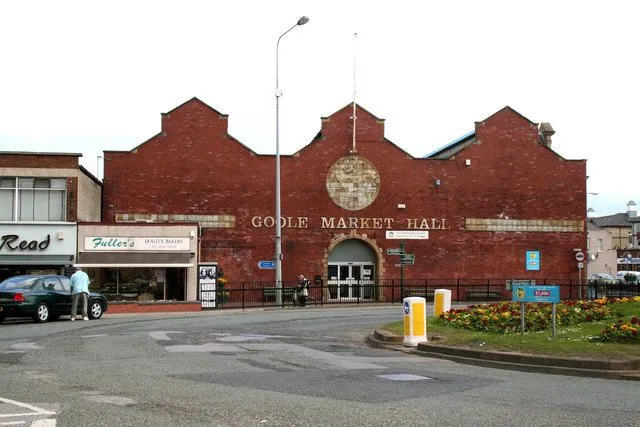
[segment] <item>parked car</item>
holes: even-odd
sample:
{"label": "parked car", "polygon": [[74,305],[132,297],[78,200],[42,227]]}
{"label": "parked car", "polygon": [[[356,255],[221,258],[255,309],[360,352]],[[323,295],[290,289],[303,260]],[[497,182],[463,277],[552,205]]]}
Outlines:
{"label": "parked car", "polygon": [[600,285],[606,285],[619,283],[619,281],[611,275],[606,273],[594,273],[596,274],[592,274],[589,278],[589,284]]}
{"label": "parked car", "polygon": [[[71,311],[71,282],[68,277],[56,275],[24,275],[9,278],[0,283],[0,324],[8,317],[31,317],[36,322],[41,323],[56,319],[63,315],[69,315]],[[99,319],[108,308],[107,300],[102,294],[91,292],[88,299],[88,318],[93,319]],[[78,310],[81,311],[81,304],[78,304]]]}
{"label": "parked car", "polygon": [[636,271],[618,271],[616,275],[616,279],[617,279],[619,283],[627,283],[627,278],[626,280],[625,276],[630,275],[632,275],[636,277],[635,283],[640,283],[640,272]]}

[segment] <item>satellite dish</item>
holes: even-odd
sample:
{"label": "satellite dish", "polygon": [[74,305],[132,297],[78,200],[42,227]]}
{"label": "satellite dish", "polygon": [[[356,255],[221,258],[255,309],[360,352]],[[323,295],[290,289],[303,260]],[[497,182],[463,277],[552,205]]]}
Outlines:
{"label": "satellite dish", "polygon": [[591,261],[594,261],[596,259],[596,255],[592,253],[589,257]]}

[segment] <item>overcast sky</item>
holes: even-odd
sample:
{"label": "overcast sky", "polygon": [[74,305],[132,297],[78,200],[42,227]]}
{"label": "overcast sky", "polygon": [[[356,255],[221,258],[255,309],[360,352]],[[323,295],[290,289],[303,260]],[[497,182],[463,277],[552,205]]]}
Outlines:
{"label": "overcast sky", "polygon": [[320,120],[353,101],[355,60],[356,101],[385,122],[386,138],[418,158],[473,130],[474,125],[508,104],[533,122],[550,122],[554,128],[553,149],[567,159],[587,159],[588,178],[588,204],[599,216],[625,211],[629,199],[640,205],[638,135],[640,88],[640,2],[631,0],[591,1],[399,1],[301,1],[184,1],[41,1],[18,0],[0,2],[0,151],[82,152],[81,163],[94,174],[103,150],[130,150],[159,132],[161,115],[195,96],[229,117],[229,133],[259,154],[275,154],[275,97],[276,39],[306,14],[310,22],[289,32],[280,42],[280,154],[291,154],[310,142],[321,126]]}

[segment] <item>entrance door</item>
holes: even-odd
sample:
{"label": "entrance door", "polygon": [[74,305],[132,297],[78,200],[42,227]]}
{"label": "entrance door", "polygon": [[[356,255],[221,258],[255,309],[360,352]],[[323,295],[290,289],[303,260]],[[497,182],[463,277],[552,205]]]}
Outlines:
{"label": "entrance door", "polygon": [[373,299],[373,291],[374,263],[336,263],[328,265],[328,279],[329,299],[340,300],[348,299],[349,300],[366,299],[368,300]]}

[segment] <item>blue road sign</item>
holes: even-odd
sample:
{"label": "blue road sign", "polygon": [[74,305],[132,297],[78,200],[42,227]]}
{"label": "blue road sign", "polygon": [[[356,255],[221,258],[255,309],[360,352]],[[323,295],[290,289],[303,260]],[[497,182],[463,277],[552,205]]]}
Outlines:
{"label": "blue road sign", "polygon": [[262,260],[258,262],[258,267],[261,269],[274,269],[276,268],[276,264],[275,260]]}

